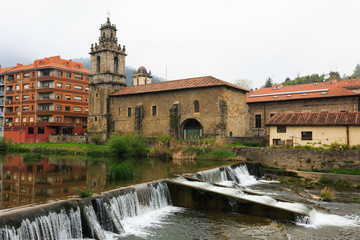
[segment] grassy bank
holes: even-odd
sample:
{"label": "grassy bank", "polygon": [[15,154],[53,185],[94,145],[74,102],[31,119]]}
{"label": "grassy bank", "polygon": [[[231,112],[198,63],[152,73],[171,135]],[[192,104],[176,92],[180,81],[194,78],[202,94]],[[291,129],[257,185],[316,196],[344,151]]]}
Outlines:
{"label": "grassy bank", "polygon": [[24,143],[22,144],[10,144],[10,145],[7,151],[10,152],[30,152],[46,154],[65,155],[76,155],[97,156],[111,156],[112,154],[109,149],[108,145],[96,145],[88,144],[66,143],[62,144],[52,143]]}

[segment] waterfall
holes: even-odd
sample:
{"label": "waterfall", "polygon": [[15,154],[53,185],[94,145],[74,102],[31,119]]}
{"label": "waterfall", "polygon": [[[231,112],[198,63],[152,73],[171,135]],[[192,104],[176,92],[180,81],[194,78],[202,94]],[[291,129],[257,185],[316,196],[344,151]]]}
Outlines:
{"label": "waterfall", "polygon": [[212,169],[198,172],[193,177],[209,182],[215,182],[215,183],[227,181],[228,179],[225,171],[219,168],[214,168],[216,169]]}
{"label": "waterfall", "polygon": [[219,183],[230,181],[232,181],[244,186],[255,184],[259,183],[258,182],[254,176],[250,175],[250,174],[245,164],[241,165],[235,167],[229,166],[222,168],[217,168],[199,172],[194,175],[193,177],[203,180],[208,182]]}
{"label": "waterfall", "polygon": [[32,221],[28,219],[22,220],[20,227],[16,229],[12,227],[5,226],[7,227],[0,229],[0,240],[12,240],[33,239],[37,240],[48,239],[60,240],[65,239],[78,238],[82,238],[82,233],[81,216],[79,206],[76,210],[70,209],[68,214],[64,208],[61,209],[60,213],[50,212],[47,216],[43,216],[37,217]]}

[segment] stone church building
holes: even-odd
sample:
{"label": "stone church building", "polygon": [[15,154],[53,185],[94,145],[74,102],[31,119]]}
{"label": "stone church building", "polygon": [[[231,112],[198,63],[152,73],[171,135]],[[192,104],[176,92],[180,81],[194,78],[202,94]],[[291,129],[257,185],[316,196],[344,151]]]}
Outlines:
{"label": "stone church building", "polygon": [[91,46],[91,66],[90,97],[88,123],[88,131],[89,135],[99,134],[104,140],[113,133],[128,134],[137,132],[147,137],[170,135],[174,137],[186,139],[197,139],[203,136],[246,136],[250,135],[249,122],[249,112],[246,102],[246,90],[237,86],[210,76],[192,78],[156,83],[151,83],[151,73],[148,73],[145,67],[141,67],[134,75],[134,86],[126,86],[125,75],[125,60],[126,52],[125,47],[118,44],[115,25],[111,24],[108,18],[106,23],[101,25],[99,42]]}

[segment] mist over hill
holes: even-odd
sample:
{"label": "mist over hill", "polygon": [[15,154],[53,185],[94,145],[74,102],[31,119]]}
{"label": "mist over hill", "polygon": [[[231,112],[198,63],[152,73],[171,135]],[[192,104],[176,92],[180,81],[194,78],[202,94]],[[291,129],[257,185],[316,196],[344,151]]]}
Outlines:
{"label": "mist over hill", "polygon": [[[126,83],[128,86],[132,86],[133,84],[133,76],[132,78],[133,72],[137,72],[137,68],[136,68],[129,66],[125,66]],[[85,68],[90,69],[90,58],[86,58],[83,57],[79,58],[75,58],[71,60],[74,61],[82,63]],[[165,79],[152,74],[152,83],[165,81]]]}

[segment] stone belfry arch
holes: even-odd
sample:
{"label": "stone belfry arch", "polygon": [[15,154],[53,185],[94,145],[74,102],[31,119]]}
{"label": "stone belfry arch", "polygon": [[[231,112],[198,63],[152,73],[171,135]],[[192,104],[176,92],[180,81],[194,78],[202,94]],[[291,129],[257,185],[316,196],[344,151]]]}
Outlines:
{"label": "stone belfry arch", "polygon": [[103,140],[106,140],[110,131],[111,117],[109,113],[109,95],[115,91],[120,89],[126,86],[125,67],[125,61],[126,51],[125,46],[121,46],[118,42],[116,35],[117,30],[115,25],[111,23],[109,18],[107,18],[107,22],[100,27],[100,33],[99,42],[91,45],[91,52],[90,50],[91,61],[90,97],[88,121],[88,132],[89,136],[96,135],[100,135]]}

